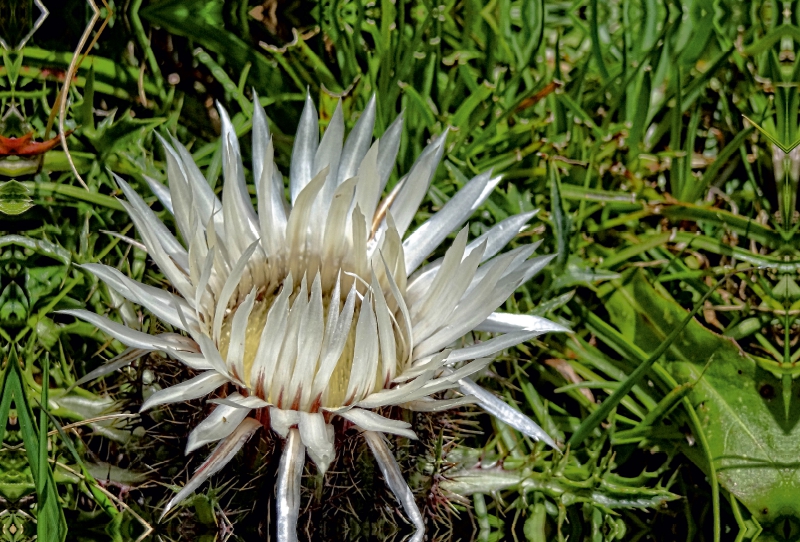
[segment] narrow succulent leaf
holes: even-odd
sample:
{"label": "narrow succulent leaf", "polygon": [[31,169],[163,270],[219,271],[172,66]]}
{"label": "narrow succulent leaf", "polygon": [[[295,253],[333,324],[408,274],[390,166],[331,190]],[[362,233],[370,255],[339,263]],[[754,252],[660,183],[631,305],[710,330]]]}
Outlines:
{"label": "narrow succulent leaf", "polygon": [[580,423],[581,424],[569,439],[568,445],[574,448],[580,445],[588,436],[631,391],[648,372],[656,362],[672,345],[701,309],[708,298],[714,293],[721,282],[727,279],[729,275],[725,275],[698,300],[692,309],[677,326],[673,327],[669,334],[650,355],[647,359],[639,362],[635,369],[622,380],[620,384],[602,404]]}
{"label": "narrow succulent leaf", "polygon": [[566,263],[569,253],[569,238],[572,225],[570,216],[565,208],[563,201],[560,176],[557,165],[552,161],[548,161],[547,164],[551,189],[550,194],[551,197],[552,219],[556,236],[557,246],[558,266],[561,270]]}

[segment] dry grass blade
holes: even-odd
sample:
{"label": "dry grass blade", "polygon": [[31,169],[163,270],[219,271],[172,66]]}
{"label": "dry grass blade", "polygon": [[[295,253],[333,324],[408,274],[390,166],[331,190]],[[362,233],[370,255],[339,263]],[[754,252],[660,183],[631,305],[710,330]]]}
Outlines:
{"label": "dry grass blade", "polygon": [[63,148],[71,169],[75,177],[88,192],[88,186],[78,171],[67,143],[65,127],[65,123],[69,88],[78,68],[88,53],[96,43],[111,18],[113,14],[106,0],[102,0],[104,6],[107,11],[107,15],[88,47],[84,51],[84,47],[89,39],[95,26],[100,19],[101,13],[94,0],[86,0],[93,11],[93,15],[86,28],[76,48],[66,74],[64,83],[59,94],[59,135]]}

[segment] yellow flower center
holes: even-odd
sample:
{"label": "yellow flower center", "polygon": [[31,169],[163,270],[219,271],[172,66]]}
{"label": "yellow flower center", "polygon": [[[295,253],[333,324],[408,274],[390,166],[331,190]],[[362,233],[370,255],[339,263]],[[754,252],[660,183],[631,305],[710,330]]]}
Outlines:
{"label": "yellow flower center", "polygon": [[[254,382],[251,375],[262,333],[267,323],[267,316],[270,308],[276,299],[275,295],[269,295],[256,300],[247,322],[245,337],[243,366],[245,374],[239,375],[250,393],[282,408],[293,408],[307,409],[292,403],[295,397],[278,397],[273,382],[273,376],[281,374],[291,376],[299,359],[286,359],[280,353],[272,374],[264,375],[264,382]],[[356,344],[356,325],[358,321],[362,300],[357,298],[354,312],[345,344],[328,383],[321,396],[311,398],[311,406],[314,411],[318,406],[335,407],[343,406],[348,399],[354,399],[346,396],[351,376]],[[237,307],[229,311],[223,320],[218,348],[223,359],[227,361],[233,320]],[[304,389],[313,385],[324,352],[321,352],[313,370],[306,374],[301,385]],[[403,341],[395,327],[396,360],[401,364],[406,354]],[[367,394],[383,388],[385,383],[379,358],[374,386]],[[327,328],[328,307],[331,301],[331,292],[323,292],[323,319]],[[298,336],[284,338],[284,342],[293,340],[303,342],[303,330],[301,329]],[[297,287],[290,297],[290,305],[294,303],[301,289]],[[280,367],[281,363],[288,363],[292,367]],[[343,298],[339,303],[340,311],[344,302]]]}

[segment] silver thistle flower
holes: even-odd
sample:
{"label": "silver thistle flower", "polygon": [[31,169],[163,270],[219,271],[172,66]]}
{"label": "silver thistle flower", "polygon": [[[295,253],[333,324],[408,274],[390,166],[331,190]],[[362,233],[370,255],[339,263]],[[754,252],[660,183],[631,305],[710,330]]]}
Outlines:
{"label": "silver thistle flower", "polygon": [[[402,115],[372,144],[376,100],[371,100],[344,144],[344,118],[339,104],[320,142],[316,108],[307,96],[292,154],[290,177],[291,206],[284,199],[284,180],[273,161],[273,146],[264,111],[255,100],[252,132],[253,174],[256,181],[257,213],[247,190],[238,142],[227,112],[221,108],[224,183],[221,203],[182,144],[165,142],[169,188],[150,180],[153,191],[175,218],[183,245],[162,223],[134,190],[117,178],[127,200],[122,202],[135,224],[148,253],[180,295],[135,282],[113,267],[93,264],[84,266],[115,291],[186,334],[150,335],[84,310],[63,311],[92,323],[131,348],[164,351],[201,374],[150,396],[141,408],[200,398],[229,382],[238,388],[189,434],[186,453],[211,442],[219,442],[209,458],[166,506],[165,514],[229,461],[262,424],[248,415],[255,409],[269,409],[269,427],[286,440],[277,478],[278,540],[294,541],[300,501],[300,480],[306,452],[323,474],[335,456],[332,418],[343,417],[361,430],[388,484],[416,529],[414,540],[423,539],[423,519],[382,434],[386,432],[416,439],[409,423],[380,416],[373,409],[393,405],[416,411],[437,411],[473,402],[530,437],[556,444],[531,420],[473,383],[469,377],[487,366],[495,353],[547,332],[566,329],[541,317],[494,312],[515,290],[550,262],[551,256],[533,257],[536,244],[497,254],[536,213],[511,216],[468,244],[465,226],[442,258],[420,267],[424,260],[485,201],[500,179],[487,172],[474,177],[440,211],[410,235],[406,233],[429,186],[444,149],[445,133],[428,145],[409,172],[381,202],[399,146]],[[473,329],[501,333],[488,341],[462,348],[446,349]],[[432,399],[433,393],[460,388],[461,398]]]}

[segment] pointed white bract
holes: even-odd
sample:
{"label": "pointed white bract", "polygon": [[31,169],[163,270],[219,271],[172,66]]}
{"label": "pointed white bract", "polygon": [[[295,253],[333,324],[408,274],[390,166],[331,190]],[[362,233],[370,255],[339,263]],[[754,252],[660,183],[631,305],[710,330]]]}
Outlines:
{"label": "pointed white bract", "polygon": [[[309,95],[299,123],[289,174],[289,202],[277,167],[267,117],[256,100],[253,118],[252,143],[255,202],[250,197],[235,131],[227,113],[221,107],[223,174],[222,201],[217,198],[182,144],[165,142],[169,188],[147,179],[158,198],[175,217],[179,238],[169,231],[134,190],[118,178],[127,201],[123,203],[133,219],[147,251],[179,295],[174,295],[133,281],[114,268],[98,265],[84,266],[118,294],[149,309],[157,317],[187,334],[153,336],[85,311],[64,311],[91,323],[138,352],[162,350],[201,374],[151,396],[142,408],[199,398],[228,383],[228,396],[212,400],[217,408],[190,433],[186,453],[209,443],[220,442],[211,457],[168,505],[172,507],[228,462],[259,426],[251,412],[268,408],[258,419],[286,440],[278,475],[278,540],[295,540],[302,471],[306,453],[323,474],[335,458],[334,424],[344,420],[362,430],[387,483],[417,530],[414,540],[422,540],[423,519],[382,435],[388,433],[416,439],[411,424],[379,415],[374,409],[393,406],[432,413],[477,401],[496,417],[535,439],[556,445],[535,423],[468,379],[488,365],[496,353],[546,332],[566,329],[541,317],[494,312],[523,283],[544,267],[550,257],[531,258],[538,244],[499,253],[535,213],[512,216],[470,243],[465,222],[500,181],[488,171],[475,177],[424,225],[407,234],[444,152],[445,132],[426,148],[410,170],[382,200],[399,146],[403,119],[393,122],[380,140],[372,140],[377,108],[373,97],[346,140],[341,106],[337,108],[321,140],[316,109]],[[465,348],[453,343],[476,328],[502,334]],[[441,259],[420,267],[454,230],[464,227]],[[431,397],[449,390],[450,397]]]}

